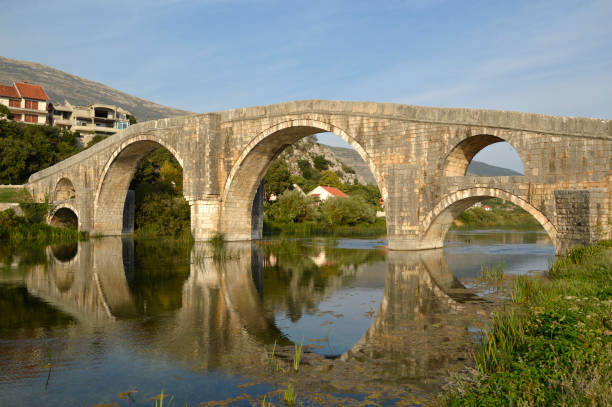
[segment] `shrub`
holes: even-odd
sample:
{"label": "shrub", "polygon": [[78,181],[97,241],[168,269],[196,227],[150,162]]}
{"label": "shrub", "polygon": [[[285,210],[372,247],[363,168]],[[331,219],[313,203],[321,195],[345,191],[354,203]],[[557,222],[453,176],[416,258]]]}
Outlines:
{"label": "shrub", "polygon": [[286,222],[293,223],[316,219],[316,207],[313,198],[304,195],[298,191],[294,190],[289,190],[281,194],[277,202],[273,204],[268,204],[266,215],[268,217],[272,220],[279,222]]}
{"label": "shrub", "polygon": [[321,206],[321,212],[323,220],[330,225],[355,225],[359,223],[374,223],[376,219],[376,212],[374,207],[365,203],[362,199],[354,197],[345,198],[335,197],[326,200]]}
{"label": "shrub", "polygon": [[330,162],[323,156],[321,155],[316,155],[313,160],[314,166],[317,170],[322,171],[327,170],[329,167]]}

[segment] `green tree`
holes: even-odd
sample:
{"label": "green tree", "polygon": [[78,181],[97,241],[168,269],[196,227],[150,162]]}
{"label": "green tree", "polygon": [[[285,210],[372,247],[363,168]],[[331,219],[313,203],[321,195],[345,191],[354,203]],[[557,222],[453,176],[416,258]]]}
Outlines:
{"label": "green tree", "polygon": [[278,222],[293,223],[316,219],[316,214],[317,212],[315,203],[312,197],[306,196],[296,190],[287,190],[279,196],[277,203],[268,205],[268,211],[266,211],[268,218]]}
{"label": "green tree", "polygon": [[299,167],[303,177],[306,179],[312,179],[313,173],[313,169],[311,165],[309,160],[303,159],[299,159],[298,162],[298,167]]}
{"label": "green tree", "polygon": [[11,115],[9,108],[6,105],[2,104],[0,104],[0,120],[3,119],[8,119],[12,116]]}
{"label": "green tree", "polygon": [[322,155],[316,155],[313,160],[314,166],[317,170],[322,171],[327,170],[329,167],[330,162]]}
{"label": "green tree", "polygon": [[136,117],[130,114],[128,114],[127,117],[129,121],[130,125],[133,125],[137,123],[137,121]]}
{"label": "green tree", "polygon": [[320,185],[335,187],[339,188],[342,184],[342,183],[339,177],[335,172],[330,170],[326,170],[321,173],[321,176],[319,182]]}
{"label": "green tree", "polygon": [[376,219],[376,211],[372,206],[365,203],[362,199],[352,197],[346,198],[334,197],[326,200],[321,206],[321,214],[324,221],[329,225],[355,225],[359,223],[374,223]]}
{"label": "green tree", "polygon": [[32,173],[42,170],[82,150],[77,143],[79,134],[60,129],[55,127],[0,120],[0,183],[4,184],[11,183],[24,183]]}
{"label": "green tree", "polygon": [[273,161],[270,167],[264,176],[265,186],[265,197],[268,201],[270,197],[273,194],[277,196],[281,195],[285,190],[292,189],[291,176],[288,166],[285,160],[280,157]]}

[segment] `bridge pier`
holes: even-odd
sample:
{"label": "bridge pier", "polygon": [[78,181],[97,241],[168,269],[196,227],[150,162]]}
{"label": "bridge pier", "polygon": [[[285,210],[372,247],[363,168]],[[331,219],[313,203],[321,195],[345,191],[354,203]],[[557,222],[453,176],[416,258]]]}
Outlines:
{"label": "bridge pier", "polygon": [[195,200],[190,200],[189,204],[191,208],[191,229],[193,237],[197,241],[203,241],[211,239],[216,234],[220,231],[219,226],[221,202],[219,195],[209,195],[205,199]]}

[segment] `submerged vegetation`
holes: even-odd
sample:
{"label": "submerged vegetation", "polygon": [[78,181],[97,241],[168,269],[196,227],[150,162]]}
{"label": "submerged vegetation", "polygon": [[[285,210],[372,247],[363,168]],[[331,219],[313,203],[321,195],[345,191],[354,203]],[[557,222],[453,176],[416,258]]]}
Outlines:
{"label": "submerged vegetation", "polygon": [[568,255],[554,263],[548,272],[548,280],[536,276],[520,277],[515,280],[511,293],[511,302],[505,310],[495,315],[490,329],[483,331],[481,343],[474,354],[475,370],[473,374],[456,377],[443,404],[448,406],[503,405],[549,406],[554,405],[576,406],[581,405],[611,405],[612,359],[612,241],[605,241],[593,246],[574,248]]}

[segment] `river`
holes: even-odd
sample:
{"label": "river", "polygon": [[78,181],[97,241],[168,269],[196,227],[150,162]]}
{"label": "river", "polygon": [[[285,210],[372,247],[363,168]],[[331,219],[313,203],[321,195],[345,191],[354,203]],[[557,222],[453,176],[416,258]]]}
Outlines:
{"label": "river", "polygon": [[[493,287],[479,278],[482,265],[504,265],[506,276],[547,269],[555,250],[544,232],[496,231],[449,232],[445,248],[418,252],[387,252],[385,239],[268,239],[255,243],[229,244],[222,251],[205,244],[186,245],[162,241],[136,241],[118,238],[93,239],[76,244],[10,250],[0,247],[0,403],[12,406],[153,406],[161,392],[172,397],[174,405],[196,405],[202,401],[217,405],[261,405],[262,397],[278,406],[290,385],[303,405],[417,405],[439,393],[451,373],[460,371],[470,360],[473,345],[500,301]],[[294,369],[296,351],[301,361]]]}

